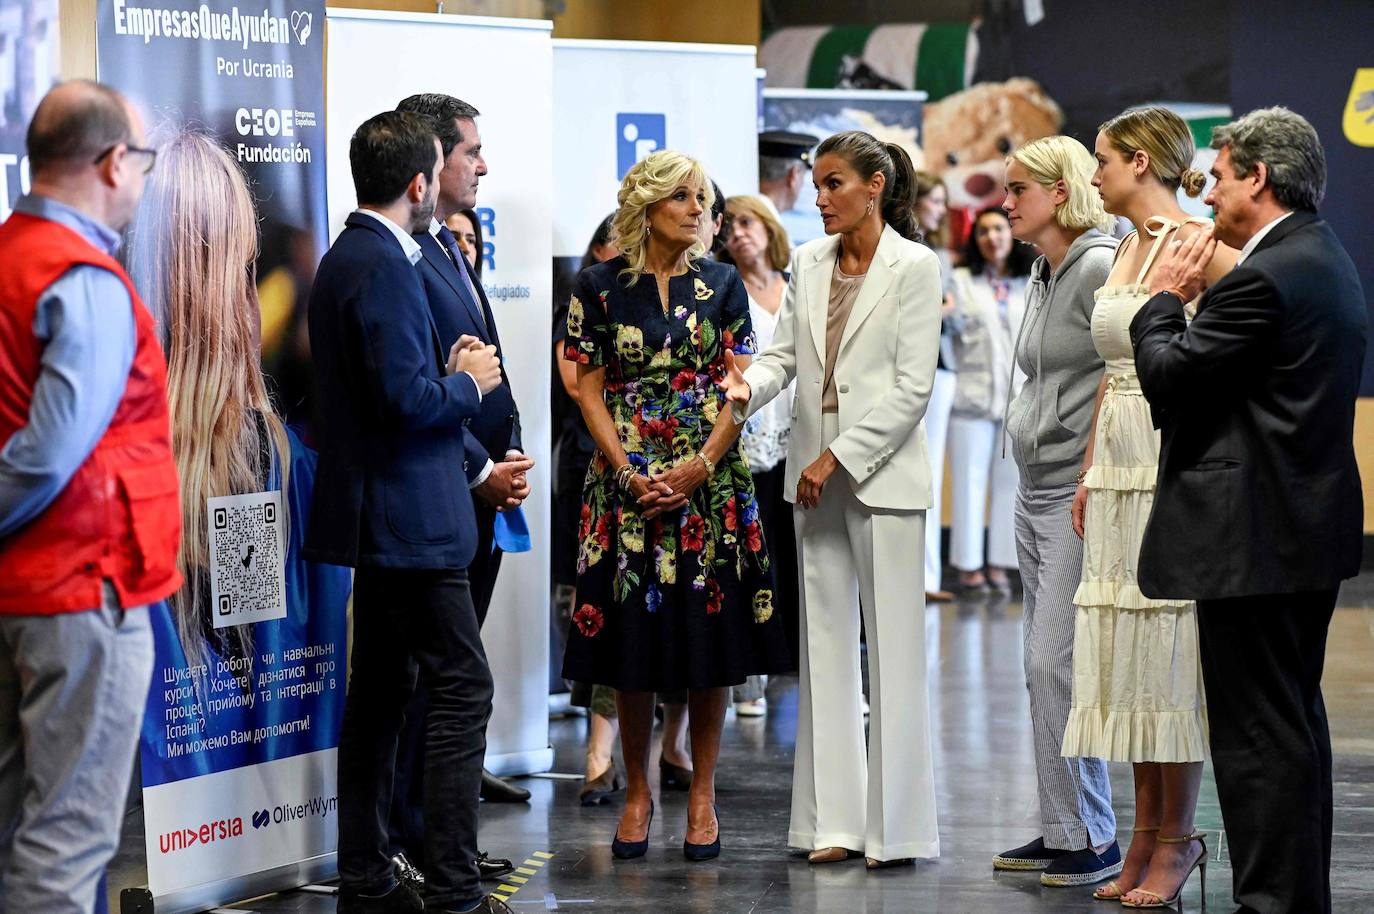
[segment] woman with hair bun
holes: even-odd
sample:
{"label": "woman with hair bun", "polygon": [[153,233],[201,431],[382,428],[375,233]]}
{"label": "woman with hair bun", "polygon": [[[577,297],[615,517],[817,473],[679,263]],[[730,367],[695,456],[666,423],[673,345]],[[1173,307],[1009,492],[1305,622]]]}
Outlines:
{"label": "woman with hair bun", "polygon": [[[1105,285],[1097,291],[1091,326],[1094,346],[1107,365],[1096,398],[1094,432],[1085,454],[1072,512],[1074,530],[1085,542],[1081,582],[1076,593],[1073,705],[1064,736],[1063,755],[1133,763],[1136,821],[1121,875],[1094,893],[1099,899],[1118,899],[1127,907],[1157,906],[1175,898],[1189,871],[1206,852],[1192,825],[1207,746],[1207,726],[1194,603],[1181,599],[1149,599],[1141,593],[1136,577],[1139,548],[1154,497],[1160,441],[1135,371],[1129,324],[1149,296],[1149,277],[1163,247],[1199,231],[1208,220],[1187,216],[1178,202],[1178,191],[1198,197],[1206,178],[1192,166],[1194,144],[1188,126],[1177,114],[1159,106],[1130,110],[1102,124],[1096,139],[1094,183],[1107,212],[1127,218],[1137,229],[1123,241]],[[1238,252],[1219,244],[1208,272],[1209,285],[1234,266]]]}
{"label": "woman with hair bun", "polygon": [[[856,131],[834,135],[820,144],[812,171],[827,237],[800,246],[793,254],[773,343],[745,372],[730,355],[724,387],[731,402],[753,415],[796,380],[784,496],[795,505],[801,601],[800,690],[789,845],[808,849],[813,864],[866,856],[871,869],[939,855],[926,673],[923,564],[925,513],[931,502],[930,468],[921,423],[932,391],[940,334],[942,291],[937,256],[917,241],[915,173],[902,148]],[[861,706],[859,642],[861,612],[867,636],[872,712],[867,752]]]}
{"label": "woman with hair bun", "polygon": [[585,476],[576,593],[563,674],[570,679],[615,687],[627,777],[626,805],[611,849],[618,859],[645,854],[654,807],[647,777],[655,692],[688,691],[692,770],[683,853],[691,861],[711,859],[721,851],[713,781],[730,687],[753,675],[785,671],[790,663],[780,615],[775,613],[769,565],[749,468],[737,445],[740,428],[717,384],[733,356],[746,357],[755,351],[745,288],[735,268],[707,259],[700,223],[715,199],[711,184],[698,161],[668,149],[651,154],[628,171],[619,192],[613,233],[620,255],[581,271],[569,301],[565,358],[577,364],[579,405],[597,449]]}

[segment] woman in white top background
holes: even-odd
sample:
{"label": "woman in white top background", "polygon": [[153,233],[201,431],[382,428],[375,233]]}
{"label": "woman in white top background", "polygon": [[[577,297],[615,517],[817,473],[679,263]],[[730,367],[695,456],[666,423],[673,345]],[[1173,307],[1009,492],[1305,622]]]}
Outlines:
{"label": "woman in white top background", "polygon": [[[1153,502],[1160,441],[1135,371],[1129,324],[1150,295],[1148,280],[1161,248],[1201,230],[1208,220],[1188,216],[1178,202],[1179,189],[1195,198],[1203,189],[1206,177],[1192,166],[1194,145],[1188,125],[1176,114],[1158,106],[1127,111],[1100,126],[1094,151],[1097,167],[1093,180],[1107,212],[1127,218],[1136,229],[1121,244],[1106,284],[1098,290],[1091,323],[1092,342],[1107,365],[1097,395],[1094,424],[1072,510],[1073,529],[1084,541],[1082,581],[1076,593],[1073,702],[1064,737],[1063,755],[1133,763],[1136,815],[1133,837],[1120,877],[1094,893],[1100,899],[1119,899],[1126,907],[1158,907],[1176,900],[1190,870],[1205,861],[1206,847],[1192,829],[1207,742],[1207,726],[1194,603],[1181,599],[1149,599],[1141,593],[1136,576],[1139,546]],[[1207,274],[1209,286],[1234,266],[1238,252],[1219,244]]]}
{"label": "woman in white top background", "polygon": [[[784,497],[785,463],[790,434],[793,385],[746,421],[740,443],[753,477],[760,519],[772,564],[774,579],[774,606],[784,619],[789,640],[795,650],[798,637],[796,546],[792,510]],[[724,202],[729,227],[724,249],[745,283],[758,353],[772,345],[788,276],[786,272],[792,246],[771,202],[763,196],[737,194]],[[735,705],[738,716],[759,716],[766,712],[766,698],[744,699],[737,689]]]}
{"label": "woman in white top background", "polygon": [[955,598],[942,584],[944,565],[942,553],[942,500],[948,430],[955,394],[957,363],[955,351],[955,332],[957,327],[950,287],[952,281],[953,257],[949,247],[948,194],[942,179],[931,172],[917,171],[915,215],[921,234],[921,241],[934,251],[939,261],[944,295],[939,356],[930,399],[923,422],[931,466],[932,500],[926,516],[925,561],[926,602],[946,602]]}
{"label": "woman in white top background", "polygon": [[1014,461],[1002,442],[1002,420],[1009,392],[1014,396],[1021,377],[1013,378],[1013,346],[1024,316],[1027,281],[1037,255],[1032,245],[1014,239],[1006,212],[999,206],[989,206],[976,213],[965,248],[964,265],[952,271],[951,286],[956,314],[955,353],[959,365],[949,431],[951,487],[951,538],[950,563],[959,573],[960,590],[985,590],[989,585],[1001,592],[1010,592],[1006,570],[1018,566],[1012,513],[1019,476]]}

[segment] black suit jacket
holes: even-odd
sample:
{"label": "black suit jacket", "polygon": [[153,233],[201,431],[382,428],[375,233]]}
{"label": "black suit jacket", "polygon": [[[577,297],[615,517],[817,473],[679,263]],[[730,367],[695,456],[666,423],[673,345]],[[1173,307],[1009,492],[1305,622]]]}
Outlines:
{"label": "black suit jacket", "polygon": [[473,301],[454,263],[431,234],[426,231],[413,235],[424,253],[418,268],[430,310],[445,351],[463,334],[469,334],[497,347],[498,356],[502,358],[502,384],[483,397],[480,413],[468,426],[466,471],[469,479],[475,478],[489,460],[501,461],[509,449],[522,450],[518,413],[504,365],[504,356],[493,315],[479,280],[463,258],[459,259],[481,301]]}
{"label": "black suit jacket", "polygon": [[313,367],[320,393],[319,464],[304,552],[307,559],[342,565],[370,565],[403,568],[465,568],[471,561],[477,544],[473,505],[465,480],[451,470],[464,460],[464,425],[480,412],[478,389],[468,374],[445,375],[448,347],[440,341],[418,273],[391,232],[370,216],[354,213],[318,268],[308,308]]}
{"label": "black suit jacket", "polygon": [[1327,224],[1312,213],[1294,212],[1272,229],[1248,257],[1200,298],[1196,318],[1186,325],[1181,304],[1173,295],[1157,294],[1145,304],[1130,325],[1137,373],[1162,435],[1158,488],[1139,556],[1139,583],[1144,594],[1157,598],[1215,599],[1333,588],[1360,570],[1362,531],[1362,494],[1353,445],[1353,424],[1368,328],[1365,301],[1354,265]]}

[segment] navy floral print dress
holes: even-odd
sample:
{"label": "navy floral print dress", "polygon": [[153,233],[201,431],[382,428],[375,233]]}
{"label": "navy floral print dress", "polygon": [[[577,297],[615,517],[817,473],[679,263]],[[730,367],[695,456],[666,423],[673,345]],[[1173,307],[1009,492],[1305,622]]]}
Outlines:
{"label": "navy floral print dress", "polygon": [[[587,471],[581,515],[576,599],[563,670],[564,677],[639,692],[736,685],[748,676],[793,669],[780,615],[775,613],[769,563],[749,469],[736,443],[683,509],[646,520],[634,499],[617,488],[610,463],[598,450]],[[746,293],[735,268],[704,259],[684,275],[669,279],[669,306],[665,314],[655,278],[646,273],[630,286],[618,275],[628,264],[619,257],[581,272],[569,303],[565,359],[606,368],[605,401],[628,459],[645,475],[664,471],[699,452],[726,403],[717,383],[724,373],[724,350],[747,356],[755,352]]]}

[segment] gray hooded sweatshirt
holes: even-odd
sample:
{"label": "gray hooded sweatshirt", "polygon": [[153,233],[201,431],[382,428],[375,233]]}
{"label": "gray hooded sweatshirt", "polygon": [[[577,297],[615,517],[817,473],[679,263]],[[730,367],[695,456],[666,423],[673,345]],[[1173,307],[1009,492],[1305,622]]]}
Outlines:
{"label": "gray hooded sweatshirt", "polygon": [[1089,439],[1096,393],[1104,366],[1091,338],[1091,318],[1097,290],[1107,283],[1118,240],[1091,229],[1072,242],[1058,271],[1052,274],[1044,255],[1035,262],[1027,291],[1026,312],[1015,346],[1015,360],[1028,379],[1008,406],[1005,425],[1023,486],[1032,490],[1073,484],[1082,464]]}

